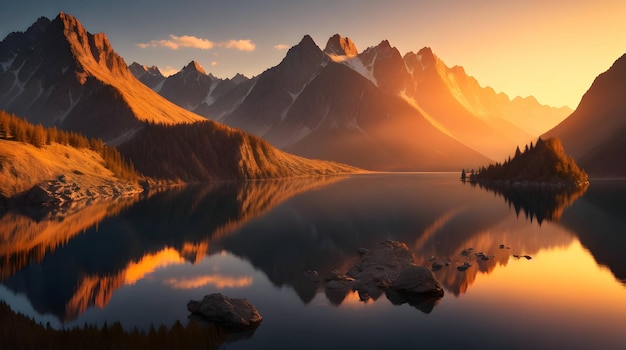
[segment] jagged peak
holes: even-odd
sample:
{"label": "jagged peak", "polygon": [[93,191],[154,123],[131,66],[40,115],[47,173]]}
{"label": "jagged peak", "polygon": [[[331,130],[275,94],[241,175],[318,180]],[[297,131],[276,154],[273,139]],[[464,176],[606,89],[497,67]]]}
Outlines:
{"label": "jagged peak", "polygon": [[417,55],[419,60],[422,62],[434,62],[438,60],[438,57],[435,55],[430,47],[424,47],[418,51],[416,55]]}
{"label": "jagged peak", "polygon": [[381,48],[382,49],[388,49],[392,48],[388,40],[385,39],[380,42],[377,47]]}
{"label": "jagged peak", "polygon": [[317,45],[311,37],[307,33],[298,44],[290,48],[282,62],[295,60],[298,61],[314,59],[316,61],[322,61],[329,58],[323,52]]}
{"label": "jagged peak", "polygon": [[26,32],[36,31],[41,32],[52,22],[49,18],[43,16],[41,17],[40,17],[28,28]]}
{"label": "jagged peak", "polygon": [[248,80],[250,79],[246,77],[246,76],[240,73],[237,73],[230,79],[233,83],[238,84],[239,84]]}
{"label": "jagged peak", "polygon": [[79,35],[79,38],[87,34],[86,30],[77,18],[61,11],[57,16],[54,21],[58,21],[62,23],[66,35],[73,32]]}
{"label": "jagged peak", "polygon": [[149,67],[145,65],[140,64],[136,62],[131,63],[128,67],[132,73],[136,76],[142,76],[143,74],[147,74],[155,76],[163,76],[163,75],[157,66],[154,65]]}
{"label": "jagged peak", "polygon": [[307,34],[303,36],[303,37],[299,43],[298,46],[302,45],[303,46],[309,46],[313,45],[313,46],[317,47],[317,45],[310,35]]}
{"label": "jagged peak", "polygon": [[191,61],[191,62],[182,69],[182,71],[189,72],[190,72],[194,71],[202,74],[207,75],[206,71],[203,68],[199,63],[194,60]]}
{"label": "jagged peak", "polygon": [[123,58],[114,51],[107,37],[104,33],[99,33],[93,34],[89,33],[77,18],[61,11],[48,27],[47,31],[59,31],[69,45],[73,56],[80,67],[91,74],[100,75],[96,66],[102,67],[114,74],[118,74],[124,76],[132,76],[127,64],[124,62]]}
{"label": "jagged peak", "polygon": [[379,56],[389,56],[397,53],[401,58],[400,52],[394,46],[393,48],[387,39],[381,41],[378,45],[369,47],[362,53],[360,55],[364,57],[370,56],[375,54]]}
{"label": "jagged peak", "polygon": [[325,48],[324,52],[330,55],[353,57],[358,55],[358,51],[355,45],[350,38],[340,36],[339,34],[335,34],[328,40]]}

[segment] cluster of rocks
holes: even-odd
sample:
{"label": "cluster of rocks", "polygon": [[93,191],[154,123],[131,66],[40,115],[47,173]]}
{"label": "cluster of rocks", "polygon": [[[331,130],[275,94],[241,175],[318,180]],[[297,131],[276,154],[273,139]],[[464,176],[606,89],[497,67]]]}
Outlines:
{"label": "cluster of rocks", "polygon": [[[465,261],[457,265],[456,264],[456,269],[462,272],[473,266],[471,262],[473,258],[476,262],[487,261],[495,257],[494,255],[489,255],[483,252],[474,252],[474,248],[466,248],[461,251],[460,255],[464,257]],[[432,271],[437,271],[441,269],[446,266],[451,266],[452,258],[444,258],[444,261],[438,260],[433,256],[429,256],[426,260],[432,262],[431,267]],[[528,255],[517,255],[513,254],[512,256],[517,259],[521,258],[525,258],[531,261],[532,257]],[[508,246],[503,245],[505,244],[500,244],[498,249],[512,249]]]}
{"label": "cluster of rocks", "polygon": [[15,200],[23,205],[39,205],[43,204],[52,205],[61,205],[65,203],[86,200],[97,200],[135,194],[142,192],[141,188],[131,183],[123,182],[106,181],[105,183],[97,186],[84,185],[82,186],[68,176],[64,175],[60,175],[56,179],[44,182],[37,185],[32,188],[23,195]]}
{"label": "cluster of rocks", "polygon": [[[335,269],[323,278],[327,297],[331,300],[341,300],[351,290],[358,292],[360,300],[378,299],[384,293],[390,301],[397,305],[407,303],[426,313],[430,312],[444,293],[443,288],[430,269],[426,267],[416,265],[413,255],[405,244],[397,241],[388,240],[379,243],[371,249],[359,248],[360,260],[344,274]],[[306,275],[319,279],[315,271],[308,271]]]}

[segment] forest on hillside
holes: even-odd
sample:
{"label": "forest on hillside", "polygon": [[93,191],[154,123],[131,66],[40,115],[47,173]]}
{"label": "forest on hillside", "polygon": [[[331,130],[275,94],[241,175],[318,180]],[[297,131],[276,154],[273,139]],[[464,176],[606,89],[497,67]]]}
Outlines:
{"label": "forest on hillside", "polygon": [[468,177],[470,182],[490,183],[505,182],[524,182],[581,185],[588,182],[588,175],[582,170],[578,166],[572,158],[567,156],[560,141],[553,137],[545,140],[539,137],[534,146],[532,142],[522,151],[517,147],[513,158],[509,158],[502,163],[491,164],[487,167],[482,167],[477,171],[471,170],[470,175],[463,170],[461,178]]}
{"label": "forest on hillside", "polygon": [[135,169],[132,162],[125,160],[116,148],[105,145],[101,139],[93,138],[88,138],[78,132],[59,130],[55,127],[49,128],[44,127],[40,124],[34,125],[24,119],[20,118],[13,114],[0,110],[0,139],[26,143],[42,148],[53,143],[57,143],[79,149],[84,148],[92,150],[97,153],[103,158],[105,167],[112,171],[118,178],[136,182],[141,176]]}
{"label": "forest on hillside", "polygon": [[207,120],[190,124],[163,125],[146,122],[133,138],[119,146],[120,152],[133,162],[139,172],[154,179],[165,180],[174,180],[186,182],[201,182],[221,180],[239,180],[281,178],[303,176],[319,176],[355,172],[356,168],[332,162],[311,160],[291,155],[274,148],[266,141],[257,136]]}

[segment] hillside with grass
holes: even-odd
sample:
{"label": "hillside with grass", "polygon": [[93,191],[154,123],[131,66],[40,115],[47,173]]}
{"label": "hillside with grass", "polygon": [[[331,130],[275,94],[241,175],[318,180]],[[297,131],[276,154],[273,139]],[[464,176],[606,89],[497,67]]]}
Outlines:
{"label": "hillside with grass", "polygon": [[89,139],[77,133],[61,131],[54,128],[45,128],[40,125],[33,125],[11,114],[0,111],[0,206],[28,204],[60,203],[88,199],[95,199],[142,192],[139,182],[141,177],[130,163],[125,161],[116,149],[105,145],[100,139]]}

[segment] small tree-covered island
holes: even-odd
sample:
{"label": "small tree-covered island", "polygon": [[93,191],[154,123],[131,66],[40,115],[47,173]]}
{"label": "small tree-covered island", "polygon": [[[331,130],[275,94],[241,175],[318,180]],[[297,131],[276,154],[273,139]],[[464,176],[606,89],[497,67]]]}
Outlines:
{"label": "small tree-covered island", "polygon": [[588,184],[588,176],[575,162],[572,158],[565,154],[562,144],[558,138],[552,137],[544,140],[540,137],[534,145],[526,146],[523,152],[518,147],[513,158],[509,158],[502,163],[491,164],[487,167],[482,167],[477,171],[472,170],[468,173],[463,169],[461,176],[462,181],[468,180],[472,183],[477,183],[489,185],[541,185],[564,186],[582,186]]}

